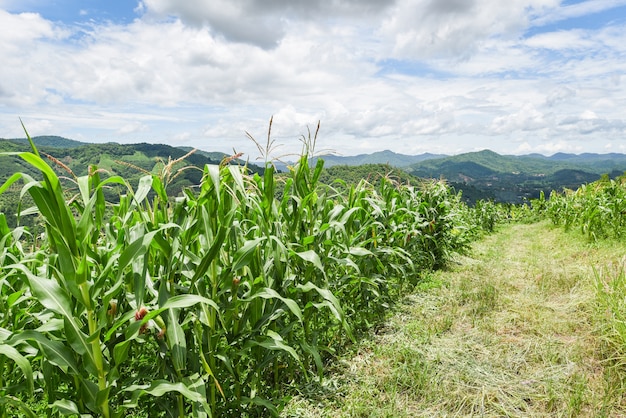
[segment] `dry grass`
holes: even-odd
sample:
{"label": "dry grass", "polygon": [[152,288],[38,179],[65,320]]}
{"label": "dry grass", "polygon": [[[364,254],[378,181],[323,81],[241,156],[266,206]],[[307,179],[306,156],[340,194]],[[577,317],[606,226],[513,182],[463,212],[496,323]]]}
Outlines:
{"label": "dry grass", "polygon": [[459,259],[459,263],[448,271],[436,273],[431,283],[441,284],[410,296],[379,333],[342,366],[327,383],[326,393],[313,401],[311,397],[298,397],[285,409],[284,416],[414,417],[418,416],[551,417],[626,416],[620,389],[603,364],[601,343],[594,320],[595,292],[592,267],[608,263],[620,253],[620,249],[608,246],[590,247],[586,242],[543,223],[528,225],[512,225],[476,244],[472,256]]}

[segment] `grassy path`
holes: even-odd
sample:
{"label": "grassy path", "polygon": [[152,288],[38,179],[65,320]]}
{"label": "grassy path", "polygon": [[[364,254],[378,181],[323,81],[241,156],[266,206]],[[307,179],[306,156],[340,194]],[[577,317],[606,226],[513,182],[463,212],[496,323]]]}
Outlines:
{"label": "grassy path", "polygon": [[528,225],[509,225],[475,245],[470,256],[462,257],[449,270],[437,273],[421,290],[410,296],[370,341],[364,343],[352,357],[345,360],[325,382],[326,390],[294,399],[285,411],[284,416],[408,417],[433,416],[539,417],[544,416],[626,416],[626,402],[622,397],[622,388],[601,359],[603,348],[596,331],[595,284],[592,266],[603,266],[624,256],[624,247],[618,244],[591,246],[573,234],[567,234],[544,223]]}

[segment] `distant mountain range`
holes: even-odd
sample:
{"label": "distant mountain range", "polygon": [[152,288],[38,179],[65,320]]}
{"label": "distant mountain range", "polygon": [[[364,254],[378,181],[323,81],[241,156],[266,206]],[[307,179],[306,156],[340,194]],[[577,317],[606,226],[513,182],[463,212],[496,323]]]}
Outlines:
{"label": "distant mountain range", "polygon": [[[90,145],[87,143],[78,141],[58,136],[37,136],[32,138],[37,146],[45,147],[62,148],[75,148],[79,147],[83,145]],[[10,141],[23,144],[28,145],[29,143],[27,138],[15,138],[8,140]]]}
{"label": "distant mountain range", "polygon": [[[519,156],[503,155],[487,150],[450,156],[437,154],[404,155],[387,150],[379,152],[349,156],[325,155],[314,158],[313,165],[318,157],[323,159],[326,168],[337,166],[361,166],[371,164],[385,164],[402,170],[417,177],[444,178],[470,201],[481,199],[492,199],[503,202],[520,203],[539,196],[542,191],[549,195],[551,190],[574,189],[585,183],[593,182],[605,174],[615,177],[626,172],[626,154],[572,154],[558,153],[548,157],[540,154],[531,154]],[[56,136],[41,136],[32,138],[38,147],[66,164],[79,175],[84,173],[89,164],[94,164],[130,179],[137,177],[141,174],[137,168],[149,171],[154,170],[159,160],[164,161],[181,157],[192,148],[153,144],[91,144]],[[186,163],[202,168],[206,164],[218,164],[227,154],[200,150],[187,158]],[[6,140],[0,139],[0,151],[26,150],[29,142],[24,138]],[[0,165],[0,181],[15,172],[24,169],[24,165],[15,159]],[[174,187],[178,189],[199,180],[200,170],[188,170]],[[262,168],[249,164],[253,171],[262,172]],[[286,166],[277,164],[277,168],[285,170]]]}
{"label": "distant mountain range", "polygon": [[501,155],[488,150],[451,156],[428,154],[410,156],[387,151],[350,157],[334,156],[321,156],[327,166],[345,165],[350,166],[373,163],[384,164],[399,168],[417,177],[436,178],[444,178],[457,189],[463,191],[464,196],[470,201],[481,199],[491,199],[502,202],[521,203],[539,196],[542,191],[547,195],[553,190],[560,191],[566,188],[575,189],[585,183],[596,181],[604,174],[614,177],[624,174],[626,170],[626,155],[614,153],[608,154],[572,154],[558,153],[548,157],[540,154],[532,154],[519,156]]}
{"label": "distant mountain range", "polygon": [[[55,160],[62,163],[78,176],[86,175],[89,165],[96,165],[113,175],[120,175],[126,179],[132,184],[147,172],[158,173],[168,161],[178,159],[186,155],[192,149],[173,147],[168,145],[140,143],[136,144],[124,144],[110,143],[100,144],[86,143],[56,136],[40,136],[32,138],[39,151],[51,156],[49,163],[53,168],[60,170],[60,165]],[[172,180],[168,187],[173,194],[177,194],[185,186],[198,184],[202,176],[202,170],[206,164],[219,164],[228,155],[221,153],[209,153],[202,151],[198,151],[186,157],[184,162],[179,163],[173,167],[175,171],[186,165],[195,166],[197,170],[184,170]],[[37,174],[34,169],[17,157],[4,156],[0,164],[0,184],[15,172],[25,172],[31,175]],[[9,152],[30,151],[30,146],[27,139],[23,138],[16,139],[0,139],[0,152]],[[250,165],[249,170],[259,172],[264,171],[259,167]],[[244,163],[240,159],[231,163]],[[71,173],[63,172],[65,176]]]}
{"label": "distant mountain range", "polygon": [[387,150],[383,151],[377,152],[370,154],[361,154],[354,156],[322,155],[313,159],[313,165],[318,158],[325,160],[325,167],[330,167],[340,165],[355,166],[369,164],[387,164],[394,167],[400,168],[407,167],[426,160],[447,157],[446,155],[425,153],[417,155],[408,155],[400,154]]}

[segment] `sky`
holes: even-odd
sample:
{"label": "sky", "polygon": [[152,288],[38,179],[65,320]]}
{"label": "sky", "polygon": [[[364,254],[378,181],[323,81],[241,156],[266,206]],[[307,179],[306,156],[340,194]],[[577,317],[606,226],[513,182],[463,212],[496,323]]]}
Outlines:
{"label": "sky", "polygon": [[272,158],[302,152],[303,141],[320,126],[314,152],[353,155],[385,150],[414,155],[426,152],[452,154],[488,149],[504,154],[608,152],[626,152],[626,0],[107,0],[0,0],[0,138],[24,137],[20,118],[31,135],[57,135],[85,142],[160,143],[228,153],[243,152],[251,162],[262,156],[251,136],[263,149],[268,143],[269,120],[273,118],[271,129]]}

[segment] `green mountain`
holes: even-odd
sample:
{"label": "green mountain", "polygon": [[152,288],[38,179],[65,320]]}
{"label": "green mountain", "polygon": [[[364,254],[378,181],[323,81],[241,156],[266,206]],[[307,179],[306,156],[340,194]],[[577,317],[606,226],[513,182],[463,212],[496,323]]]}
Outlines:
{"label": "green mountain", "polygon": [[316,163],[317,158],[323,159],[327,168],[338,165],[357,166],[368,164],[386,164],[395,167],[405,167],[410,166],[416,163],[434,158],[440,158],[445,156],[427,153],[416,155],[410,155],[400,154],[387,150],[384,151],[377,152],[370,154],[361,154],[353,156],[324,155],[313,159],[312,164]]}
{"label": "green mountain", "polygon": [[[148,173],[169,176],[167,190],[170,195],[179,195],[184,188],[197,185],[201,182],[204,166],[208,164],[220,164],[223,159],[223,154],[215,158],[200,151],[187,155],[188,151],[167,145],[142,143],[136,144],[119,144],[115,143],[99,144],[89,144],[58,137],[36,137],[34,140],[42,157],[47,158],[49,165],[63,177],[83,176],[87,174],[90,166],[95,165],[102,170],[102,176],[120,175],[135,188],[141,177]],[[24,172],[37,180],[41,175],[31,166],[17,156],[0,156],[0,185],[16,172]],[[13,186],[0,196],[0,212],[4,212],[10,225],[14,226],[19,200],[20,183]],[[0,139],[0,152],[15,152],[30,151],[30,145],[24,140],[12,140]],[[113,187],[105,190],[107,200],[116,201],[123,190]],[[255,165],[248,165],[248,171],[262,173],[262,169]],[[169,162],[178,159],[182,160],[170,166],[169,175],[165,168]],[[74,187],[68,182],[68,188]],[[231,164],[238,163],[234,160]]]}
{"label": "green mountain", "polygon": [[[221,152],[211,152],[197,149],[195,153],[201,155],[211,160],[216,161],[222,161],[226,158],[232,157],[232,155]],[[231,161],[239,165],[245,165],[246,161],[239,159],[235,159]],[[177,147],[186,152],[191,152],[194,148],[185,146]]]}
{"label": "green mountain", "polygon": [[480,196],[489,197],[501,202],[519,203],[538,197],[542,191],[547,195],[553,190],[559,191],[565,188],[576,189],[582,184],[598,180],[604,173],[613,176],[623,174],[626,169],[626,154],[565,154],[561,153],[548,157],[537,154],[520,156],[502,155],[488,150],[426,160],[404,168],[407,172],[419,177],[446,178],[456,189],[470,191],[474,197],[478,190]]}
{"label": "green mountain", "polygon": [[[87,145],[87,143],[82,142],[58,136],[36,136],[31,138],[37,147],[69,148],[75,148],[80,146]],[[15,138],[10,140],[19,143],[29,145],[27,138]]]}

